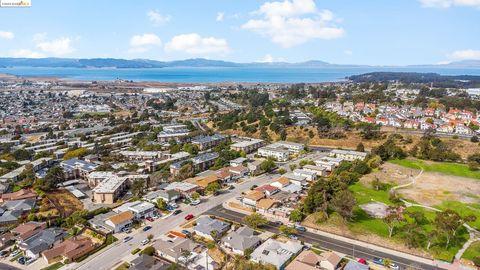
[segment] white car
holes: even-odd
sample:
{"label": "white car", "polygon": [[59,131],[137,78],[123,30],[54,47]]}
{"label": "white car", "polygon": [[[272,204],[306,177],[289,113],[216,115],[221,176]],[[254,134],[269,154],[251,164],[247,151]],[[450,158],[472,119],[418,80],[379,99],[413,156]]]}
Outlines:
{"label": "white car", "polygon": [[171,203],[167,205],[174,209],[177,209],[179,206],[175,203]]}
{"label": "white car", "polygon": [[192,201],[191,201],[190,205],[195,206],[200,204],[202,202],[199,200],[194,200]]}
{"label": "white car", "polygon": [[141,244],[142,246],[147,244],[151,241],[149,239],[145,239],[143,240],[142,240]]}
{"label": "white car", "polygon": [[14,257],[21,253],[21,250],[18,249],[14,251],[10,254],[10,257]]}

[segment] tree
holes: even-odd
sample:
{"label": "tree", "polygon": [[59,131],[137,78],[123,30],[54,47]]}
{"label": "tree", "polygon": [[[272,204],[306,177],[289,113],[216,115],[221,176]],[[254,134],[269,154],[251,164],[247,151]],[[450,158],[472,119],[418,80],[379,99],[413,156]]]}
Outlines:
{"label": "tree", "polygon": [[15,159],[16,160],[20,161],[24,160],[28,160],[31,159],[31,155],[30,152],[22,148],[15,150],[12,154]]}
{"label": "tree", "polygon": [[217,192],[222,188],[220,184],[217,182],[213,182],[208,184],[205,190],[208,192],[215,194]]}
{"label": "tree", "polygon": [[160,198],[156,201],[157,208],[163,211],[165,211],[167,208],[167,204],[164,199]]}
{"label": "tree", "polygon": [[191,195],[191,198],[194,200],[198,200],[200,198],[200,194],[199,193],[195,191],[195,193],[194,191]]}
{"label": "tree", "polygon": [[132,193],[135,197],[140,197],[143,193],[144,195],[145,190],[145,186],[144,181],[143,181],[139,179],[133,182],[130,189]]}
{"label": "tree", "polygon": [[243,220],[246,224],[248,226],[254,229],[256,229],[261,226],[267,223],[268,221],[264,216],[258,213],[251,213],[253,214],[244,217]]}
{"label": "tree", "polygon": [[415,248],[419,246],[424,237],[423,229],[419,224],[415,223],[411,223],[404,226],[403,231],[404,229],[404,236],[407,246],[411,248]]}
{"label": "tree", "polygon": [[479,142],[479,138],[478,137],[474,135],[474,137],[473,135],[470,139],[470,141],[475,143]]}
{"label": "tree", "polygon": [[430,231],[427,235],[427,247],[426,247],[428,251],[430,248],[432,243],[438,238],[439,234],[440,233],[436,230],[434,230]]}
{"label": "tree", "polygon": [[147,238],[150,242],[154,237],[154,235],[152,234],[148,234]]}
{"label": "tree", "polygon": [[33,165],[31,164],[27,164],[26,166],[25,164],[25,169],[23,170],[19,176],[22,180],[27,182],[31,184],[36,179],[36,175],[33,169]]}
{"label": "tree", "polygon": [[81,157],[87,155],[88,151],[87,149],[82,147],[83,148],[79,148],[67,151],[64,155],[63,159],[66,160],[70,159],[75,158]]}
{"label": "tree", "polygon": [[43,179],[41,179],[37,181],[37,186],[44,191],[49,191],[55,188],[60,183],[64,182],[65,178],[65,175],[62,167],[56,166],[54,166],[49,169]]}
{"label": "tree", "polygon": [[350,221],[353,216],[353,209],[356,204],[356,201],[353,195],[349,190],[345,189],[338,192],[337,192],[332,200],[332,205],[336,212],[345,220]]}
{"label": "tree", "polygon": [[460,227],[464,223],[460,215],[456,211],[448,209],[444,211],[439,213],[438,212],[434,222],[436,227],[438,231],[444,235],[446,239],[446,248],[448,248],[450,242],[452,237],[455,237],[457,232]]}
{"label": "tree", "polygon": [[155,253],[155,248],[151,246],[149,246],[147,247],[141,251],[141,255],[142,254],[150,256],[153,256]]}
{"label": "tree", "polygon": [[291,171],[295,170],[297,168],[297,164],[290,164],[289,167]]}
{"label": "tree", "polygon": [[179,174],[178,176],[179,180],[183,180],[193,176],[194,174],[194,172],[193,167],[191,163],[186,163],[188,164],[184,164],[180,169]]}
{"label": "tree", "polygon": [[365,148],[363,144],[363,143],[360,142],[356,147],[356,151],[365,152]]}
{"label": "tree", "polygon": [[289,217],[290,221],[295,222],[301,222],[303,220],[304,216],[303,212],[298,209],[296,209],[291,212]]}
{"label": "tree", "polygon": [[219,232],[216,230],[212,230],[210,233],[210,235],[214,241],[217,241],[220,236],[221,236]]}
{"label": "tree", "polygon": [[283,234],[287,236],[294,234],[296,232],[295,228],[287,226],[288,225],[282,225],[279,227],[279,231]]}
{"label": "tree", "polygon": [[389,237],[391,238],[397,225],[401,223],[404,220],[402,212],[402,209],[399,207],[389,206],[391,207],[388,207],[386,216],[383,218],[383,222],[387,225],[389,233]]}
{"label": "tree", "polygon": [[269,159],[263,161],[260,165],[260,169],[263,171],[267,172],[271,172],[276,166],[274,160],[270,158],[267,158]]}
{"label": "tree", "polygon": [[418,211],[411,211],[413,212],[408,212],[408,214],[407,215],[411,217],[415,222],[415,224],[422,225],[428,224],[428,220],[425,215],[424,212]]}

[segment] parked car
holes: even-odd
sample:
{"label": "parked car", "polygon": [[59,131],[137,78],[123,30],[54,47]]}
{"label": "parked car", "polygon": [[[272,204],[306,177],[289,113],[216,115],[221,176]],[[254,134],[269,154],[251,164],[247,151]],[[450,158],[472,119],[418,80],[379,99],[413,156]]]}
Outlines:
{"label": "parked car", "polygon": [[123,241],[124,243],[129,241],[133,239],[133,238],[134,237],[128,236],[124,238]]}
{"label": "parked car", "polygon": [[168,206],[169,207],[173,209],[177,209],[179,206],[175,203],[169,203]]}
{"label": "parked car", "polygon": [[302,232],[306,232],[306,228],[302,226],[297,226],[296,229],[297,231]]}
{"label": "parked car", "polygon": [[389,268],[396,270],[399,270],[400,269],[398,265],[394,263],[390,263]]}
{"label": "parked car", "polygon": [[144,232],[150,230],[152,227],[148,225],[144,227],[143,230]]}
{"label": "parked car", "polygon": [[182,230],[181,233],[182,233],[188,237],[191,237],[192,235],[192,233],[190,231],[186,230]]}
{"label": "parked car", "polygon": [[384,264],[384,260],[380,258],[375,257],[375,258],[372,259],[372,262],[376,264],[381,265],[383,266]]}
{"label": "parked car", "polygon": [[123,232],[128,234],[132,232],[131,228],[126,228],[122,229]]}
{"label": "parked car", "polygon": [[149,239],[145,239],[143,240],[142,240],[141,244],[142,246],[147,244],[151,241]]}
{"label": "parked car", "polygon": [[360,258],[356,261],[359,263],[366,265],[368,265],[367,260],[363,258]]}
{"label": "parked car", "polygon": [[151,217],[148,217],[145,219],[149,221],[152,222],[155,220]]}
{"label": "parked car", "polygon": [[183,210],[175,210],[173,213],[173,215],[177,215],[183,212],[181,211]]}
{"label": "parked car", "polygon": [[230,185],[228,189],[231,190],[235,189],[235,186],[231,185]]}
{"label": "parked car", "polygon": [[21,257],[16,261],[20,264],[25,265],[29,263],[32,259],[32,258],[21,256],[23,257]]}
{"label": "parked car", "polygon": [[10,257],[14,257],[21,253],[21,250],[18,249],[14,251],[10,254]]}
{"label": "parked car", "polygon": [[194,200],[192,201],[191,201],[190,205],[195,206],[200,204],[202,202],[199,200]]}
{"label": "parked car", "polygon": [[192,214],[188,214],[185,218],[185,220],[190,220],[194,218],[194,215]]}
{"label": "parked car", "polygon": [[290,237],[290,238],[294,240],[298,240],[298,237],[294,234],[292,234],[288,236]]}
{"label": "parked car", "polygon": [[274,221],[271,223],[277,226],[279,226],[283,225],[283,222],[279,221]]}
{"label": "parked car", "polygon": [[0,257],[7,257],[9,253],[9,251],[7,250],[2,250],[4,251],[0,251]]}

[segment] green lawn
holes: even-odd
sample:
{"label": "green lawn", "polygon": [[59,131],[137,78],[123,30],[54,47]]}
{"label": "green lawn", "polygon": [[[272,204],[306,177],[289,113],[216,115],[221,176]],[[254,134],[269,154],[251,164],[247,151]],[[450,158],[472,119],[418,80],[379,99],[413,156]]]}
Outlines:
{"label": "green lawn", "polygon": [[63,266],[65,265],[61,262],[58,262],[42,269],[43,270],[56,270],[62,267]]}
{"label": "green lawn", "polygon": [[404,159],[398,160],[392,160],[388,162],[392,162],[391,163],[406,167],[415,169],[419,169],[419,166],[423,168],[425,172],[436,172],[448,175],[450,175],[469,178],[478,179],[480,180],[480,171],[471,171],[467,165],[463,164],[447,162],[426,162],[421,160],[415,159]]}
{"label": "green lawn", "polygon": [[441,204],[434,207],[443,210],[450,209],[455,211],[461,215],[461,216],[465,216],[472,215],[476,216],[476,220],[473,222],[469,223],[469,225],[477,229],[480,229],[480,209],[478,204],[467,204],[456,201],[443,201],[442,204]]}
{"label": "green lawn", "polygon": [[[357,233],[372,233],[381,237],[388,238],[388,228],[382,220],[370,217],[357,205],[354,209],[354,219],[348,226],[351,231]],[[359,205],[374,201],[382,202],[388,205],[394,205],[389,199],[389,194],[388,190],[383,190],[377,191],[360,183],[356,183],[348,188],[353,192],[358,204]],[[425,250],[425,246],[419,248],[431,253],[437,259],[447,261],[451,261],[456,253],[468,238],[468,234],[465,230],[461,230],[458,235],[458,242],[452,243],[447,250],[444,245],[439,245],[434,243],[429,251]],[[457,202],[447,201],[436,207],[440,209],[454,209],[461,215],[475,214],[478,218],[474,223],[470,224],[474,226],[480,225],[480,214],[476,213],[475,209],[480,209],[480,205],[468,205]],[[405,210],[405,213],[416,211],[424,213],[426,218],[430,221],[429,224],[421,225],[426,232],[431,232],[434,228],[433,222],[436,216],[436,212],[420,207],[410,207]],[[404,242],[402,238],[403,231],[398,227],[392,239],[395,241]],[[405,215],[406,221],[402,223],[399,227],[414,221],[407,215]],[[332,223],[334,213],[328,221]]]}
{"label": "green lawn", "polygon": [[477,241],[473,243],[472,244],[464,253],[462,258],[463,258],[467,259],[472,260],[476,257],[480,257],[480,241]]}
{"label": "green lawn", "polygon": [[388,190],[375,190],[358,182],[348,187],[351,190],[354,195],[358,205],[365,204],[374,201],[380,202],[384,203],[388,205],[392,205],[392,203],[389,199],[389,194]]}

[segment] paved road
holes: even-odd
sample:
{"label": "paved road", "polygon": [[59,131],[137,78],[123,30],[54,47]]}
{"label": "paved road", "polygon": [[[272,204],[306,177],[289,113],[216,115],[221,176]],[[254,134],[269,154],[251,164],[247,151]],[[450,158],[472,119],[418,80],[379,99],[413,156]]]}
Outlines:
{"label": "paved road", "polygon": [[152,223],[148,222],[153,228],[145,233],[140,229],[131,234],[133,239],[123,244],[122,238],[102,252],[91,256],[81,263],[77,264],[69,264],[65,269],[96,270],[105,270],[109,269],[118,263],[123,259],[131,255],[130,252],[134,249],[141,246],[140,244],[142,240],[146,239],[149,234],[153,234],[157,238],[183,223],[186,215],[191,214],[198,216],[212,208],[221,204],[231,198],[240,196],[242,192],[249,190],[251,186],[255,184],[259,186],[267,183],[280,176],[274,174],[270,175],[264,175],[257,177],[251,178],[237,185],[235,189],[227,191],[217,196],[209,198],[197,206],[187,206],[182,208],[183,212],[176,216],[171,216],[165,219],[159,219]]}
{"label": "paved road", "polygon": [[13,266],[1,263],[0,264],[0,269],[3,270],[20,270],[19,268],[13,267]]}
{"label": "paved road", "polygon": [[[314,244],[327,249],[332,250],[358,258],[364,258],[371,261],[374,257],[383,258],[389,258],[403,269],[409,266],[424,270],[435,270],[440,268],[430,265],[420,263],[396,256],[369,249],[359,245],[355,245],[341,240],[335,239],[309,232],[297,233],[299,240],[307,243]],[[207,211],[206,214],[219,216],[239,223],[243,223],[244,214],[229,210],[220,205],[213,208]],[[263,227],[272,233],[279,233],[278,225],[271,222]]]}

